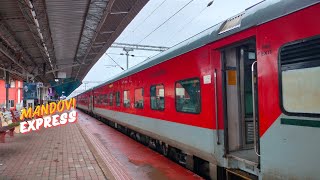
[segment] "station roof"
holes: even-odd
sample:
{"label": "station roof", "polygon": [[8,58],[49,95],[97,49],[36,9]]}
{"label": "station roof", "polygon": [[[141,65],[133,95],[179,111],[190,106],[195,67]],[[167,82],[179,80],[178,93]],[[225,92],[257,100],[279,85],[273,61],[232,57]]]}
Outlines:
{"label": "station roof", "polygon": [[[18,0],[14,1],[10,0],[0,0],[0,78],[4,70],[10,71],[11,78],[25,80],[29,77],[32,80],[49,84],[61,75],[78,82],[82,81],[90,69],[105,52],[148,1],[148,0],[67,0]],[[80,83],[76,83],[78,87]]]}

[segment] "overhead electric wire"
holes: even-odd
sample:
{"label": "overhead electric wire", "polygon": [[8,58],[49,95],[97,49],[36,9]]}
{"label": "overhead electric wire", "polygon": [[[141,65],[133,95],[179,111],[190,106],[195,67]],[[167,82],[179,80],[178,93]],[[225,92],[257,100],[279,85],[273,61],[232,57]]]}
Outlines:
{"label": "overhead electric wire", "polygon": [[[159,4],[146,18],[136,26],[132,32],[134,32],[148,19],[153,15],[155,11],[159,9],[167,0],[163,0],[165,1],[161,1],[163,2]],[[123,39],[122,41],[124,41],[129,35],[128,33]]]}
{"label": "overhead electric wire", "polygon": [[149,17],[151,17],[152,14],[166,2],[168,0],[165,0],[155,8],[150,14],[151,15],[148,16],[137,26],[136,27],[133,31],[134,31],[138,28],[139,28],[140,25],[144,23],[148,18],[149,20]]}
{"label": "overhead electric wire", "polygon": [[[110,54],[113,55],[118,55],[121,56],[126,54],[122,54],[112,53],[106,53],[110,55]],[[134,55],[131,57],[150,57],[148,56],[140,56]]]}
{"label": "overhead electric wire", "polygon": [[207,5],[207,6],[202,9],[199,14],[195,16],[189,21],[180,28],[176,33],[172,35],[169,39],[171,39],[170,43],[171,41],[172,43],[173,38],[171,37],[174,37],[179,33],[188,25],[190,25],[190,23],[191,23],[203,13],[208,7],[212,5],[213,1],[210,1]]}
{"label": "overhead electric wire", "polygon": [[139,44],[147,38],[153,33],[157,30],[163,25],[171,19],[181,11],[192,2],[195,0],[191,0],[181,8],[175,13],[171,16],[165,21],[158,26],[146,36],[140,41],[136,44]]}
{"label": "overhead electric wire", "polygon": [[[140,41],[136,44],[139,44],[160,28],[162,26],[175,16],[186,7],[195,0],[191,0],[187,3],[172,15],[166,20],[158,26]],[[133,32],[139,28],[141,24],[143,24],[150,16],[151,18],[151,15],[163,5],[167,0],[165,0],[157,6],[142,22],[137,25],[133,31]],[[114,59],[111,58],[111,56],[106,53],[106,55],[108,55],[113,61],[117,64]],[[201,14],[204,10],[204,9],[199,13]],[[192,21],[197,17],[195,17],[190,21]],[[123,69],[120,65],[118,66],[122,69]],[[128,35],[124,38],[124,39],[128,37]],[[150,58],[149,56],[146,60]],[[118,55],[117,53],[116,55]],[[137,55],[136,57],[138,57]]]}
{"label": "overhead electric wire", "polygon": [[[133,31],[133,32],[137,30],[142,24],[154,14],[154,12],[155,12],[168,0],[163,0],[148,16],[140,23],[137,25]],[[122,41],[124,41],[129,35],[128,33],[123,39]],[[147,59],[151,56],[134,56],[137,57],[147,57]],[[108,54],[107,55],[115,62]],[[122,67],[121,68],[122,70]]]}
{"label": "overhead electric wire", "polygon": [[119,66],[123,71],[124,69],[124,68],[118,64],[109,54],[105,53],[116,65],[117,63],[117,66]]}

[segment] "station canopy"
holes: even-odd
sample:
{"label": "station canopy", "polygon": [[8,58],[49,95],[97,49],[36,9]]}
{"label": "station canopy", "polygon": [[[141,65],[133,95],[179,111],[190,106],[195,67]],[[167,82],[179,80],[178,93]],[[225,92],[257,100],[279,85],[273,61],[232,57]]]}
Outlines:
{"label": "station canopy", "polygon": [[[68,89],[66,96],[81,84],[81,82],[88,72],[138,13],[149,0],[0,0],[0,78],[4,77],[4,70],[8,71],[13,79],[41,82],[48,85],[53,85],[62,89]],[[56,82],[66,82],[61,84]]]}

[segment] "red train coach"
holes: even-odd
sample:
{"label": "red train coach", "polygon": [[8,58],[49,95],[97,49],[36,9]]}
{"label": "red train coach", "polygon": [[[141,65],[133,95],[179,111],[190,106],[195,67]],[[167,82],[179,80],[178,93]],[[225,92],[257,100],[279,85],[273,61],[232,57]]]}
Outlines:
{"label": "red train coach", "polygon": [[318,0],[281,0],[273,1],[264,1],[229,19],[212,27],[151,59],[136,66],[92,89],[78,95],[78,108],[104,119],[111,125],[141,142],[146,144],[181,164],[206,178],[222,179],[228,176],[249,177],[263,179],[317,179],[320,170],[317,156],[319,152],[320,124],[320,24],[316,22],[320,14],[320,5]]}

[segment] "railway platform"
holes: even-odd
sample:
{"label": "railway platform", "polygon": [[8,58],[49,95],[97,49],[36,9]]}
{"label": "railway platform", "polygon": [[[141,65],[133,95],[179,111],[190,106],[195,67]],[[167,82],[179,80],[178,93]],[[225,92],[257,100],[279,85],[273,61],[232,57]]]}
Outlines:
{"label": "railway platform", "polygon": [[0,179],[140,179],[201,179],[200,177],[173,162],[132,139],[88,115],[78,111],[78,121],[75,123],[48,129],[42,129],[38,131],[22,134],[15,134],[14,138],[6,136],[6,142],[0,144]]}

